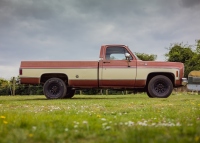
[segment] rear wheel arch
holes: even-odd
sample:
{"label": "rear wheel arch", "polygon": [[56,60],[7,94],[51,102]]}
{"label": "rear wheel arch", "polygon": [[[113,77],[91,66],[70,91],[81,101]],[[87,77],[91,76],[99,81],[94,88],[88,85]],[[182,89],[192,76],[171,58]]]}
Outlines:
{"label": "rear wheel arch", "polygon": [[68,76],[66,74],[60,73],[44,73],[46,74],[42,74],[40,78],[40,83],[43,84],[48,80],[51,78],[58,78],[64,81],[65,84],[68,85]]}

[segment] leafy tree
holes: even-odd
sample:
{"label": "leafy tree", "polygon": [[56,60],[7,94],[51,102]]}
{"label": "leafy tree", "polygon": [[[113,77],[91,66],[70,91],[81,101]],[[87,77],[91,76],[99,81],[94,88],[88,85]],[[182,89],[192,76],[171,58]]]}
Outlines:
{"label": "leafy tree", "polygon": [[157,57],[157,55],[151,54],[139,53],[135,53],[138,58],[144,61],[155,61]]}
{"label": "leafy tree", "polygon": [[[195,46],[187,45],[188,44],[184,45],[183,43],[170,44],[172,45],[168,48],[169,52],[165,54],[167,61],[174,62],[180,62],[184,63],[185,69],[185,71],[184,76],[187,77],[190,72],[194,70],[200,70],[200,40],[196,40],[196,44]],[[193,47],[195,47],[195,50],[193,50]]]}
{"label": "leafy tree", "polygon": [[[18,95],[39,95],[43,94],[43,90],[41,85],[28,85],[20,84],[16,84],[15,87],[15,94]],[[13,79],[9,80],[7,80],[0,78],[0,95],[11,95],[12,93]],[[17,81],[18,79],[19,78],[14,79]]]}
{"label": "leafy tree", "polygon": [[200,39],[198,40],[196,40],[196,51],[199,55],[200,53]]}
{"label": "leafy tree", "polygon": [[193,57],[194,53],[192,50],[191,46],[187,45],[183,45],[182,43],[178,44],[174,44],[170,46],[172,47],[168,48],[169,51],[170,52],[164,55],[168,58],[168,61],[173,62],[180,62],[184,63],[188,60]]}
{"label": "leafy tree", "polygon": [[8,81],[2,78],[0,78],[0,87],[3,87],[8,84]]}
{"label": "leafy tree", "polygon": [[9,95],[10,94],[10,90],[9,81],[2,78],[0,78],[0,95]]}

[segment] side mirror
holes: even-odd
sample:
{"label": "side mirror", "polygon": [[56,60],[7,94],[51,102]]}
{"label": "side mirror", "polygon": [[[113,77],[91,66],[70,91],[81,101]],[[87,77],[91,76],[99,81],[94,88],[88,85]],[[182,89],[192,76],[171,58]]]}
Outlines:
{"label": "side mirror", "polygon": [[129,53],[125,53],[126,60],[130,61],[130,57],[131,57]]}

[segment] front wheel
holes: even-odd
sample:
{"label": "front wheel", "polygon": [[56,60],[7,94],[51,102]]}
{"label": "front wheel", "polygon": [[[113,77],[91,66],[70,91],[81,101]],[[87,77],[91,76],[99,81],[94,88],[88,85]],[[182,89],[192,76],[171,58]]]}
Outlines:
{"label": "front wheel", "polygon": [[58,78],[51,78],[47,80],[44,85],[43,88],[44,95],[45,95],[47,99],[56,99],[63,98],[65,95],[67,91],[66,85],[62,79]]}
{"label": "front wheel", "polygon": [[173,89],[173,85],[171,81],[168,77],[161,75],[159,75],[154,77],[149,81],[148,85],[148,89],[147,90],[148,96],[160,98],[167,98],[171,94]]}

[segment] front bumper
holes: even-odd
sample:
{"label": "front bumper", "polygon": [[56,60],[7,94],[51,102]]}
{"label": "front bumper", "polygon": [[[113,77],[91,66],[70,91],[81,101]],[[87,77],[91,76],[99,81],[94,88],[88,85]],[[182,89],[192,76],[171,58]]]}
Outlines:
{"label": "front bumper", "polygon": [[184,86],[187,85],[188,81],[187,78],[182,78],[182,82],[180,83]]}

